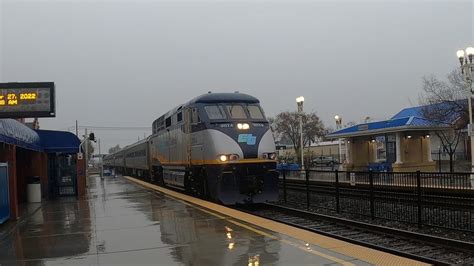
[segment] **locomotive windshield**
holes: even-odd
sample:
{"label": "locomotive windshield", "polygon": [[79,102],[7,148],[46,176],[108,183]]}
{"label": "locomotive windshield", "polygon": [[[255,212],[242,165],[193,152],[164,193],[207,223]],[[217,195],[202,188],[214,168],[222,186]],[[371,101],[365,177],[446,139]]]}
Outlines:
{"label": "locomotive windshield", "polygon": [[246,107],[248,108],[247,109],[251,118],[254,119],[264,119],[264,116],[262,112],[261,111],[260,107],[256,105],[250,105]]}
{"label": "locomotive windshield", "polygon": [[225,119],[226,117],[226,115],[222,106],[214,105],[208,105],[210,106],[205,106],[204,108],[210,120],[218,119]]}
{"label": "locomotive windshield", "polygon": [[244,119],[249,119],[261,120],[265,119],[265,118],[259,106],[259,105],[234,104],[226,104],[224,105],[209,105],[204,107],[206,113],[210,120],[215,120],[226,119],[226,118],[239,120]]}
{"label": "locomotive windshield", "polygon": [[243,119],[247,118],[247,116],[245,112],[243,107],[240,105],[226,105],[227,110],[229,114],[232,119]]}

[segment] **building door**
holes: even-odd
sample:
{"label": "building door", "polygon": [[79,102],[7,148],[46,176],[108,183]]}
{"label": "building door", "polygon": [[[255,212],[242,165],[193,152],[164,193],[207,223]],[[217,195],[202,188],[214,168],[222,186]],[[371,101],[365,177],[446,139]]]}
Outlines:
{"label": "building door", "polygon": [[396,140],[394,135],[388,135],[386,139],[387,139],[386,146],[387,154],[387,158],[386,162],[391,164],[395,162],[396,160]]}
{"label": "building door", "polygon": [[9,187],[8,168],[8,164],[6,163],[0,163],[0,224],[4,223],[6,221],[10,218],[9,193]]}
{"label": "building door", "polygon": [[60,196],[77,196],[77,170],[76,161],[75,155],[65,154],[48,154],[48,172],[50,183],[50,189],[51,195]]}

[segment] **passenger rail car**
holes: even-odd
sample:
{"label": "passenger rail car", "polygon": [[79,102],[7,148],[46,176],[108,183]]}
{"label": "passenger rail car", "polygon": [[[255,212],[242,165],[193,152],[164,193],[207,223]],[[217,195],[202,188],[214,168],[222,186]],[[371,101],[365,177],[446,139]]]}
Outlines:
{"label": "passenger rail car", "polygon": [[123,165],[125,170],[124,171],[125,174],[141,177],[149,177],[148,149],[148,145],[147,139],[143,140],[128,146],[124,150],[124,161]]}
{"label": "passenger rail car", "polygon": [[[184,190],[192,194],[204,196],[225,204],[276,201],[278,196],[278,174],[276,170],[276,160],[275,145],[269,124],[260,105],[259,100],[249,95],[238,93],[207,93],[177,107],[155,120],[152,125],[153,134],[144,141],[131,145],[121,150],[125,157],[122,165],[118,166],[116,157],[114,161],[114,167],[120,167],[126,172],[132,170],[134,175],[140,173],[148,176],[151,180],[164,185]],[[145,156],[138,156],[133,164],[127,163],[127,155],[131,151],[136,152],[145,150]],[[147,148],[143,149],[144,144]]]}

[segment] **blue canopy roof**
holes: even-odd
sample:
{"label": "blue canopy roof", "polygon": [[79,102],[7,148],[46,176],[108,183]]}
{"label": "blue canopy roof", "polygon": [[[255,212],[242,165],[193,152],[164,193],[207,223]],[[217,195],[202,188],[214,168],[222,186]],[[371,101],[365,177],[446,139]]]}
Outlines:
{"label": "blue canopy roof", "polygon": [[0,142],[3,143],[14,145],[21,148],[49,153],[57,152],[70,153],[77,153],[79,148],[80,140],[73,134],[69,132],[45,130],[33,130],[17,120],[11,119],[0,119]]}
{"label": "blue canopy roof", "polygon": [[0,142],[1,142],[17,146],[22,148],[27,149],[38,151],[42,151],[42,148],[39,135],[36,132],[25,125],[13,119],[0,119]]}
{"label": "blue canopy roof", "polygon": [[59,152],[66,153],[75,153],[79,152],[80,141],[77,136],[70,132],[59,131],[43,130],[36,130],[41,140],[41,146],[43,147],[43,151],[47,153]]}
{"label": "blue canopy roof", "polygon": [[441,124],[443,123],[447,124],[452,123],[457,120],[462,112],[462,109],[466,108],[465,105],[467,106],[467,100],[457,100],[459,101],[437,103],[433,104],[414,107],[406,108],[402,110],[390,119],[395,119],[409,117],[416,117],[421,118],[426,117],[423,115],[424,111],[429,113],[442,114],[443,120],[442,118]]}
{"label": "blue canopy roof", "polygon": [[[429,120],[423,117],[422,112],[423,108],[430,108],[430,106],[416,106],[418,107],[405,108],[388,120],[361,124],[345,128],[327,135],[328,138],[347,137],[361,135],[369,135],[379,133],[393,132],[407,130],[430,130],[445,127],[457,119],[457,117],[447,117],[445,121],[438,122]],[[443,105],[436,105],[436,108],[443,108]]]}
{"label": "blue canopy roof", "polygon": [[423,106],[416,106],[418,107],[414,107],[406,108],[402,110],[391,118],[392,119],[404,118],[409,117],[422,117],[422,110]]}

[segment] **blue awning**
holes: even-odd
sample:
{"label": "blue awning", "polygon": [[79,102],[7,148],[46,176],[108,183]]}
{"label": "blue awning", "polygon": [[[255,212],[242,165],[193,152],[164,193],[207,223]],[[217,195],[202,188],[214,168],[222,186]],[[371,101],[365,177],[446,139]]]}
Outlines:
{"label": "blue awning", "polygon": [[13,119],[0,119],[0,142],[17,146],[26,149],[37,151],[42,151],[41,141],[39,135],[35,131],[23,124]]}
{"label": "blue awning", "polygon": [[61,131],[41,130],[36,130],[41,140],[41,145],[45,153],[54,153],[58,152],[63,153],[78,153],[79,151],[80,140],[77,136],[70,132]]}

